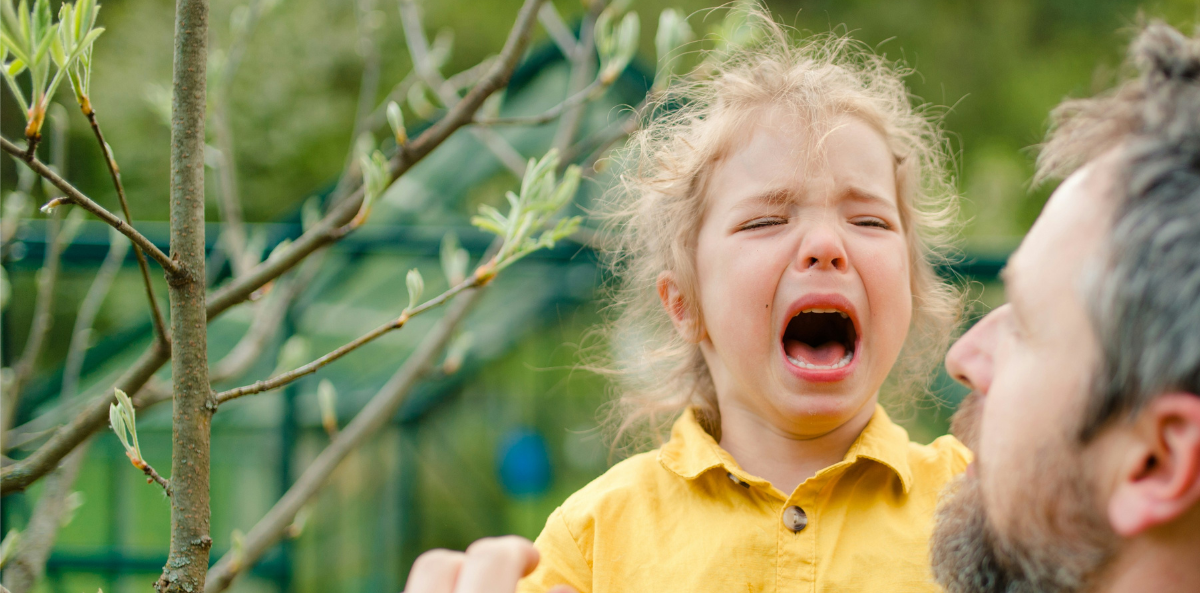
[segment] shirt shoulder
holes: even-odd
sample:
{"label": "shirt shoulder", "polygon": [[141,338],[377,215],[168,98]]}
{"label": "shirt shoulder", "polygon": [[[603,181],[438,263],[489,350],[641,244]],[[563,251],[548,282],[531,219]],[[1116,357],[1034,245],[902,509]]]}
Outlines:
{"label": "shirt shoulder", "polygon": [[606,512],[615,506],[622,506],[635,501],[645,502],[647,497],[667,486],[666,482],[675,476],[667,471],[660,463],[657,450],[635,455],[616,464],[601,475],[566,499],[558,510],[568,525],[574,528],[576,523]]}
{"label": "shirt shoulder", "polygon": [[946,483],[964,471],[973,458],[972,452],[956,438],[951,435],[943,435],[927,445],[909,442],[909,463],[916,481],[938,490]]}

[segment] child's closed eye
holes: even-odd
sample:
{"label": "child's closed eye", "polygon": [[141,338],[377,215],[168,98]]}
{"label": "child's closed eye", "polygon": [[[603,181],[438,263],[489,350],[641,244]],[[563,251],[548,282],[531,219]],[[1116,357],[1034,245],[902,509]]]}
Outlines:
{"label": "child's closed eye", "polygon": [[894,227],[886,221],[882,219],[874,217],[865,217],[852,220],[851,224],[861,227],[879,228],[885,230],[890,230]]}
{"label": "child's closed eye", "polygon": [[783,224],[787,224],[788,220],[786,217],[778,216],[768,216],[764,217],[758,217],[742,223],[735,230],[740,231],[750,230]]}

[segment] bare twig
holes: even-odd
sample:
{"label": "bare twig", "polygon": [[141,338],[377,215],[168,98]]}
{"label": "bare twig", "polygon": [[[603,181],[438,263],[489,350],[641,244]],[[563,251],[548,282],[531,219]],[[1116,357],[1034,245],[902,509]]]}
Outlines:
{"label": "bare twig", "polygon": [[113,236],[108,252],[83,301],[78,310],[64,367],[60,398],[66,400],[75,396],[85,355],[89,347],[90,336],[95,319],[127,254],[130,244],[123,238]]}
{"label": "bare twig", "polygon": [[397,372],[323,451],[284,495],[246,535],[240,551],[227,553],[210,570],[204,593],[217,593],[228,588],[235,578],[255,564],[284,534],[304,505],[318,492],[341,462],[369,436],[387,424],[418,380],[428,372],[439,354],[454,334],[454,329],[478,299],[481,291],[469,290],[454,301],[438,324],[422,341]]}
{"label": "bare twig", "polygon": [[219,404],[247,395],[273,390],[314,372],[366,344],[394,330],[402,328],[410,319],[444,303],[454,296],[465,290],[480,286],[491,280],[493,274],[480,268],[467,279],[436,297],[410,310],[406,310],[398,317],[357,338],[327,354],[311,362],[272,378],[219,393],[215,396]]}
{"label": "bare twig", "polygon": [[579,48],[575,36],[570,30],[555,7],[552,3],[545,3],[538,12],[540,22],[557,46],[564,57],[568,59],[575,55]]}
{"label": "bare twig", "polygon": [[203,588],[211,545],[210,471],[211,415],[215,410],[208,378],[207,351],[207,317],[205,305],[205,171],[204,167],[208,20],[208,0],[178,0],[176,4],[172,91],[171,144],[170,241],[172,254],[193,274],[169,283],[171,334],[174,342],[171,364],[173,391],[171,489],[171,539],[168,559],[155,586],[159,593],[189,593]]}
{"label": "bare twig", "polygon": [[487,118],[476,118],[473,124],[485,126],[533,126],[545,124],[559,117],[567,109],[581,104],[593,98],[597,90],[605,87],[598,77],[592,83],[573,95],[542,113],[537,115]]}
{"label": "bare twig", "polygon": [[[468,124],[488,97],[506,84],[530,40],[537,10],[543,0],[526,0],[497,60],[493,61],[486,75],[442,118],[406,146],[393,158],[392,179],[399,177],[431,152],[461,127]],[[363,196],[361,188],[330,210],[325,217],[285,249],[209,296],[206,303],[207,316],[210,320],[249,297],[254,291],[283,274],[317,250],[341,238],[336,232],[354,217],[361,205]],[[110,391],[92,402],[78,415],[29,456],[0,470],[0,493],[6,494],[24,489],[53,469],[60,460],[88,436],[104,426],[108,419],[108,406],[116,400]],[[169,348],[156,343],[150,346],[116,382],[114,386],[135,395],[171,356]]]}
{"label": "bare twig", "polygon": [[[582,21],[579,40],[575,53],[569,56],[571,64],[571,72],[568,84],[568,97],[577,94],[586,88],[595,75],[594,70],[595,37],[594,32],[596,19],[607,3],[597,0],[591,4]],[[586,106],[580,102],[566,108],[556,132],[552,145],[561,154],[573,143],[580,127]],[[560,166],[568,166],[565,161]]]}
{"label": "bare twig", "polygon": [[[105,158],[105,162],[114,185],[126,222],[132,225],[132,218],[116,161],[109,146],[105,140],[98,122],[94,108],[89,100],[81,106],[88,120]],[[138,263],[151,312],[157,338],[164,344],[169,344],[170,341],[166,331],[166,327],[149,274],[149,270],[145,255],[140,247],[134,244],[134,252]]]}
{"label": "bare twig", "polygon": [[654,98],[652,94],[648,94],[629,114],[617,124],[604,129],[578,142],[566,151],[561,162],[568,163],[572,162],[586,152],[591,151],[581,165],[585,171],[594,170],[595,163],[617,142],[638,130],[644,119],[646,110],[652,105]]}
{"label": "bare twig", "polygon": [[156,483],[163,488],[166,496],[172,496],[173,490],[171,483],[160,475],[148,462],[141,460],[141,464],[137,466],[147,477],[147,483]]}
{"label": "bare twig", "polygon": [[[344,162],[341,175],[333,192],[332,202],[337,203],[348,190],[353,182],[361,182],[361,172],[356,170],[356,149],[359,136],[369,130],[370,114],[379,83],[381,61],[376,27],[370,15],[374,10],[373,0],[356,0],[355,5],[359,36],[359,50],[364,59],[364,66],[360,81],[359,93],[350,143]],[[383,107],[386,111],[386,101]]]}
{"label": "bare twig", "polygon": [[[428,42],[423,30],[420,10],[414,0],[399,0],[399,8],[407,44],[414,63],[414,68],[418,74],[448,108],[452,109],[456,107],[460,100],[456,90],[451,89],[430,58]],[[476,127],[468,130],[495,155],[500,162],[520,179],[524,174],[526,162],[523,156],[495,131],[485,127]]]}
{"label": "bare twig", "polygon": [[62,213],[56,212],[51,215],[46,228],[47,234],[47,249],[44,256],[43,266],[38,275],[36,300],[30,332],[21,356],[14,366],[12,379],[3,395],[2,427],[4,440],[8,438],[8,429],[12,426],[25,383],[32,377],[53,321],[53,305],[61,255],[65,245],[60,236]]}
{"label": "bare twig", "polygon": [[262,300],[257,303],[251,324],[247,331],[235,346],[210,368],[210,381],[214,384],[241,376],[258,360],[268,343],[272,340],[282,323],[293,300],[308,286],[324,258],[317,253],[305,260],[295,278],[284,277],[276,288]]}
{"label": "bare twig", "polygon": [[49,477],[22,536],[21,548],[16,557],[4,569],[3,586],[16,593],[31,592],[43,575],[46,562],[64,518],[64,513],[70,512],[70,494],[88,447],[84,443],[68,456],[62,466]]}
{"label": "bare twig", "polygon": [[125,235],[152,257],[168,272],[175,277],[184,277],[188,274],[185,269],[161,251],[149,240],[124,221],[89,198],[36,158],[25,160],[24,151],[5,138],[0,138],[0,147],[3,151],[21,158],[30,168],[64,192],[65,196],[56,199],[77,205],[94,214],[99,218]]}

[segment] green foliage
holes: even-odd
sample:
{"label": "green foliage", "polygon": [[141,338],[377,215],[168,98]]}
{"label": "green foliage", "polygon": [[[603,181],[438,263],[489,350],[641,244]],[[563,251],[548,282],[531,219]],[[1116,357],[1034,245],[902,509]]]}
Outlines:
{"label": "green foliage", "polygon": [[664,10],[660,15],[659,24],[655,39],[658,64],[654,84],[655,90],[660,90],[666,87],[672,78],[680,73],[683,60],[682,48],[694,39],[694,32],[681,12],[673,8]]}
{"label": "green foliage", "polygon": [[410,311],[416,308],[420,301],[424,288],[424,280],[419,270],[414,268],[409,270],[406,277],[406,284],[409,301],[406,311]]}
{"label": "green foliage", "polygon": [[136,422],[136,412],[129,396],[123,391],[119,389],[114,389],[117,402],[110,405],[109,415],[111,428],[120,440],[131,462],[140,469],[144,465],[142,453],[138,441]]}
{"label": "green foliage", "polygon": [[480,205],[480,214],[472,218],[472,224],[503,239],[503,245],[494,260],[497,272],[539,248],[552,248],[556,242],[574,233],[582,222],[579,216],[560,219],[553,228],[545,230],[535,239],[533,234],[545,227],[559,211],[572,200],[578,188],[581,172],[577,165],[568,166],[561,182],[556,179],[559,157],[556,150],[552,149],[540,160],[530,159],[524,176],[519,195],[510,191],[505,194],[510,206],[509,214],[505,215],[489,205]]}
{"label": "green foliage", "polygon": [[[15,8],[11,0],[1,0],[0,5],[0,72],[24,112],[27,137],[34,138],[39,135],[49,101],[64,77],[69,75],[85,113],[91,112],[86,100],[86,90],[90,84],[91,46],[105,29],[94,27],[99,8],[93,0],[82,0],[77,4],[64,3],[59,10],[59,22],[53,22],[48,0],[35,0],[32,8],[23,0]],[[25,71],[29,71],[30,91],[27,95],[15,78]]]}
{"label": "green foliage", "polygon": [[618,23],[613,23],[622,10],[616,5],[612,5],[601,12],[595,23],[595,44],[600,57],[600,79],[604,85],[611,84],[626,68],[638,49],[640,30],[640,20],[636,12],[626,13]]}
{"label": "green foliage", "polygon": [[440,254],[440,260],[443,272],[448,282],[452,286],[459,284],[465,280],[467,268],[469,263],[469,253],[464,249],[460,247],[457,235],[451,232],[444,235],[441,245]]}

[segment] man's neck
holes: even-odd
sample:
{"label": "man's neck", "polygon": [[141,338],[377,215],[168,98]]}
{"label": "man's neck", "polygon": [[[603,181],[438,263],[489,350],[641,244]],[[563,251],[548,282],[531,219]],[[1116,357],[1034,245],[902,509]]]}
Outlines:
{"label": "man's neck", "polygon": [[816,435],[798,435],[774,424],[749,410],[733,406],[721,407],[721,446],[748,472],[769,482],[786,495],[790,495],[798,486],[821,470],[841,461],[871,419],[875,409],[875,398],[871,398],[854,416],[827,433]]}
{"label": "man's neck", "polygon": [[1123,548],[1120,555],[1100,579],[1097,593],[1142,593],[1150,591],[1157,593],[1194,593],[1200,589],[1200,541],[1180,546],[1181,542],[1136,541]]}

